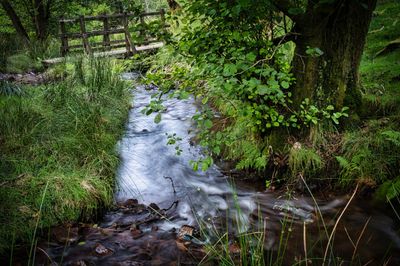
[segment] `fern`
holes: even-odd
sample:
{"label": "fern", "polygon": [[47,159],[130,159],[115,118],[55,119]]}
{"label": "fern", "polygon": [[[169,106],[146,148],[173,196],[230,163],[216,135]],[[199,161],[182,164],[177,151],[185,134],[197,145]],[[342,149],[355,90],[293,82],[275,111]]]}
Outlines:
{"label": "fern", "polygon": [[396,146],[400,147],[400,133],[399,131],[389,130],[381,133],[382,136],[386,138],[384,139],[390,142]]}
{"label": "fern", "polygon": [[323,168],[324,162],[321,157],[317,154],[315,150],[306,148],[302,148],[298,149],[291,149],[289,156],[289,166],[294,176],[300,172],[306,173],[308,174],[312,174],[319,170]]}
{"label": "fern", "polygon": [[341,184],[347,184],[354,179],[363,180],[363,179],[370,180],[380,186],[375,195],[381,199],[387,198],[391,199],[399,196],[400,190],[400,178],[392,179],[400,174],[399,168],[400,154],[400,133],[389,120],[383,119],[379,120],[373,120],[369,121],[365,128],[361,131],[346,134],[343,146],[343,153],[336,158],[341,168]]}
{"label": "fern", "polygon": [[389,201],[390,200],[400,197],[400,176],[393,180],[387,181],[381,185],[377,192],[375,196],[379,199],[385,199]]}

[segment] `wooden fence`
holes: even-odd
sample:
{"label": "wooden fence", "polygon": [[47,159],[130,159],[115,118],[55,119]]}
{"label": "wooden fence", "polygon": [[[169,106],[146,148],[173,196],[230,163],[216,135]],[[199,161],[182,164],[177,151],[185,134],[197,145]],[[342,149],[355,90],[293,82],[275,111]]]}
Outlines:
{"label": "wooden fence", "polygon": [[[113,49],[125,47],[125,54],[128,56],[137,52],[138,45],[147,45],[153,42],[161,41],[156,38],[149,38],[146,33],[146,18],[153,17],[160,17],[160,29],[158,30],[164,31],[166,27],[165,20],[165,10],[159,10],[161,11],[136,14],[129,13],[113,14],[106,14],[95,16],[81,16],[78,18],[68,19],[62,18],[59,20],[61,35],[60,33],[61,43],[61,55],[64,56],[73,51],[82,51],[88,54],[92,54],[96,51],[112,51]],[[97,21],[97,24],[102,26],[101,29],[97,29],[89,31],[87,29],[87,22],[91,21]],[[130,24],[135,23],[134,31],[137,31],[139,38],[132,38]],[[98,41],[93,42],[89,41],[89,38],[97,36],[103,36],[102,41]],[[70,41],[75,39],[82,39],[81,44],[70,44]],[[77,28],[78,24],[79,32],[69,32],[67,28]],[[115,35],[118,39],[119,35],[123,34],[123,39],[119,39],[113,40],[110,36]],[[143,48],[139,50],[147,50]]]}

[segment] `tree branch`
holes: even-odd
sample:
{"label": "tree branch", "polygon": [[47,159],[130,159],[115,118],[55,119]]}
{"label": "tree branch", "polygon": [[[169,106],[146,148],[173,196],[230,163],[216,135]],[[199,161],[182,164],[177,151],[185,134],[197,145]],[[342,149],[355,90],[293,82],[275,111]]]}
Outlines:
{"label": "tree branch", "polygon": [[298,22],[302,20],[302,15],[295,15],[290,13],[289,10],[297,7],[292,1],[288,0],[271,0],[271,3],[280,11],[285,15],[291,19],[295,22]]}
{"label": "tree branch", "polygon": [[275,46],[283,44],[291,41],[295,42],[297,38],[300,34],[295,32],[288,32],[288,33],[282,36],[277,37],[272,40],[272,42]]}
{"label": "tree branch", "polygon": [[3,8],[6,12],[12,23],[16,31],[23,39],[26,43],[29,43],[29,37],[27,32],[22,23],[20,19],[16,13],[14,9],[9,2],[10,1],[4,0],[0,0],[0,2]]}

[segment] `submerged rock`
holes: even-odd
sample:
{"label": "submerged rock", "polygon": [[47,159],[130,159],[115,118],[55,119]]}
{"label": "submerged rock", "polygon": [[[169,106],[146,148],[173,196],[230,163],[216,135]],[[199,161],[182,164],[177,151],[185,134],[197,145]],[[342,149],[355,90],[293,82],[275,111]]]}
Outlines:
{"label": "submerged rock", "polygon": [[112,254],[113,252],[112,250],[107,248],[101,244],[99,243],[97,243],[95,247],[95,251],[94,249],[96,255],[101,256],[106,256]]}

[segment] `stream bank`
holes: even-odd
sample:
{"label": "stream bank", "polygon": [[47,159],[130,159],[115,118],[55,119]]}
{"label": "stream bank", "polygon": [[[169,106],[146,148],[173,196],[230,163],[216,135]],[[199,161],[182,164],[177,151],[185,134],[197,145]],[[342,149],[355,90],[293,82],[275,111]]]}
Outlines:
{"label": "stream bank", "polygon": [[[159,124],[154,123],[155,114],[148,116],[142,114],[143,108],[148,104],[155,89],[139,85],[134,90],[134,107],[130,112],[125,135],[118,145],[122,162],[118,173],[115,201],[119,203],[96,224],[83,224],[52,229],[48,236],[39,243],[36,254],[37,264],[70,265],[196,265],[201,261],[211,264],[220,263],[218,255],[210,251],[210,247],[224,255],[234,264],[239,263],[243,254],[238,236],[251,232],[261,232],[264,236],[263,247],[266,262],[270,261],[285,265],[305,262],[304,250],[307,246],[307,259],[318,265],[322,264],[325,250],[329,250],[326,260],[329,264],[354,261],[361,264],[369,262],[375,265],[398,265],[400,261],[400,240],[394,220],[368,202],[355,199],[347,206],[349,195],[328,200],[322,200],[295,194],[290,195],[267,191],[259,191],[250,184],[243,186],[223,175],[217,165],[204,172],[194,172],[189,163],[201,156],[201,148],[192,145],[190,140],[195,134],[191,118],[196,109],[193,99],[183,101],[165,98],[166,109]],[[167,145],[168,138],[172,133],[181,138],[179,142],[180,156],[176,155],[176,145]],[[228,236],[222,245],[215,244],[226,232]],[[125,78],[134,79],[137,75],[125,74]],[[332,231],[336,231],[333,240],[328,242]],[[224,254],[224,243],[229,248]]]}

